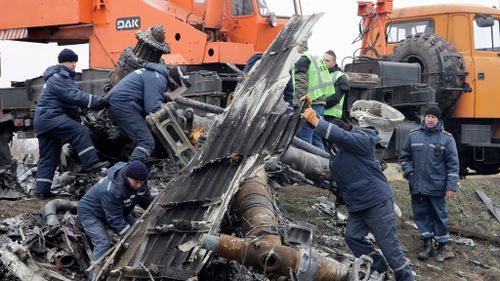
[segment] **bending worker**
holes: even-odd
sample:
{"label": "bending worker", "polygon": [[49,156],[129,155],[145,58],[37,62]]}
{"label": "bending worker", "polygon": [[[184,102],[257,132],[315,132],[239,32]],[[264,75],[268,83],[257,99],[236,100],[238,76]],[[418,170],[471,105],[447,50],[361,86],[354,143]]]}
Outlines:
{"label": "bending worker", "polygon": [[[349,212],[346,229],[345,240],[356,257],[367,255],[373,258],[372,270],[381,274],[385,273],[388,267],[387,262],[394,272],[397,281],[408,280],[413,280],[412,273],[408,262],[401,249],[397,236],[392,190],[381,170],[380,164],[375,155],[375,147],[379,140],[378,132],[375,128],[366,126],[361,120],[359,126],[349,126],[340,120],[335,121],[339,126],[318,118],[309,105],[303,114],[307,122],[314,127],[314,132],[336,145],[338,152],[330,162],[330,172],[337,185]],[[382,252],[383,256],[364,238],[370,231],[373,235]]]}
{"label": "bending worker", "polygon": [[181,85],[181,75],[178,66],[168,70],[166,65],[162,63],[146,63],[143,67],[130,73],[116,84],[107,95],[110,104],[109,108],[110,116],[126,134],[132,142],[134,147],[129,159],[130,161],[135,160],[146,162],[153,151],[155,146],[155,141],[144,118],[149,114],[157,111],[161,109],[164,98],[164,93],[168,90],[172,91]]}
{"label": "bending worker", "polygon": [[36,197],[43,199],[56,196],[50,190],[55,170],[59,163],[62,144],[69,143],[75,148],[82,163],[85,171],[92,171],[108,165],[108,162],[100,162],[96,151],[93,145],[88,131],[80,122],[80,108],[102,109],[107,106],[107,102],[99,97],[79,90],[74,80],[76,64],[79,56],[70,49],[63,49],[58,56],[59,64],[48,68],[42,76],[45,82],[37,104],[35,107],[34,128],[38,139],[40,156],[37,167],[36,184]]}
{"label": "bending worker", "polygon": [[[79,202],[77,208],[77,212],[78,218],[86,233],[90,238],[94,248],[91,257],[91,262],[95,262],[111,248],[111,241],[107,233],[107,227],[109,227],[122,237],[136,221],[131,214],[136,204],[145,210],[154,199],[148,187],[147,182],[148,170],[142,162],[138,161],[133,161],[129,163],[119,162],[107,170],[107,175],[92,187],[82,198]],[[89,273],[89,280],[93,280],[93,273]]]}

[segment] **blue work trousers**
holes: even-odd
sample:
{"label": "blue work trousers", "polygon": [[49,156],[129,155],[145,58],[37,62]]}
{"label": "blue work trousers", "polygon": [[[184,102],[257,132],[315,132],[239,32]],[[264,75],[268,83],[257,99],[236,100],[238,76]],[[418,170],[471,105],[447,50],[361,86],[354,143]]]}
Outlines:
{"label": "blue work trousers", "polygon": [[[320,149],[325,150],[324,147],[322,139],[317,135],[314,132],[314,127],[307,123],[300,129],[296,136],[301,139],[311,144]],[[324,111],[325,107],[325,105],[321,104],[313,104],[312,106],[313,110],[317,113],[318,118],[323,118]]]}
{"label": "blue work trousers", "polygon": [[74,120],[70,120],[47,131],[37,136],[39,147],[39,158],[37,166],[36,183],[36,190],[37,194],[45,194],[49,193],[55,171],[60,162],[61,147],[65,143],[70,143],[72,147],[76,149],[81,162],[84,168],[88,167],[99,160],[97,153],[92,143],[89,133],[85,127]]}
{"label": "blue work trousers", "polygon": [[[92,215],[82,214],[79,211],[78,218],[85,232],[89,237],[93,246],[93,249],[91,259],[92,263],[96,261],[103,255],[111,248],[111,240],[108,234],[108,228],[107,224]],[[135,219],[130,215],[124,218],[131,226],[135,223]],[[89,281],[92,280],[93,271],[89,271]]]}
{"label": "blue work trousers", "polygon": [[[400,246],[397,236],[394,208],[392,198],[367,209],[355,212],[350,212],[348,217],[345,238],[347,244],[356,257],[363,255],[367,255],[373,257],[373,262],[372,269],[380,273],[387,272],[387,262],[394,272],[397,281],[403,281],[413,280],[412,272]],[[382,252],[383,256],[364,237],[370,232],[373,234]]]}
{"label": "blue work trousers", "polygon": [[132,142],[134,146],[134,148],[128,161],[138,160],[145,163],[149,158],[155,147],[155,142],[152,134],[145,120],[139,112],[129,111],[131,112],[126,112],[111,106],[109,110],[111,117],[125,133]]}
{"label": "blue work trousers", "polygon": [[413,214],[415,221],[420,233],[420,239],[433,238],[439,243],[446,243],[449,241],[448,222],[448,218],[446,204],[446,200],[444,196],[433,196],[417,194],[418,195],[411,195]]}

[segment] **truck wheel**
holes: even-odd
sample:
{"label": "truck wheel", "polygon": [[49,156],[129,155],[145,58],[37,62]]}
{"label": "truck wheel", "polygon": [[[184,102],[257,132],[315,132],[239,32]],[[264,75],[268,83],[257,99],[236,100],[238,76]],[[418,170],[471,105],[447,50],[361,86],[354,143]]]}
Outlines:
{"label": "truck wheel", "polygon": [[436,99],[443,113],[443,117],[448,116],[453,109],[455,104],[463,91],[459,89],[464,87],[465,75],[465,67],[462,55],[456,51],[454,47],[447,41],[438,35],[430,33],[419,33],[406,37],[395,49],[391,59],[393,61],[417,63],[421,66],[422,76],[422,82],[428,85],[434,89],[436,93]]}

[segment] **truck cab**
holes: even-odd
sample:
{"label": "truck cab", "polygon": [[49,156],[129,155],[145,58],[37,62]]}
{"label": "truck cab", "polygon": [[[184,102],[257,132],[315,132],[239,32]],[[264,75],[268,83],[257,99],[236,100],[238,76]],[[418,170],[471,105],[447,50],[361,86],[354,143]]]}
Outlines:
{"label": "truck cab", "polygon": [[[445,128],[454,135],[458,145],[463,168],[470,168],[479,173],[497,173],[500,169],[500,112],[497,108],[500,104],[500,91],[497,86],[500,79],[500,21],[500,10],[483,6],[449,4],[451,5],[435,5],[395,9],[385,25],[386,42],[379,42],[379,30],[376,26],[368,31],[368,55],[376,57],[381,54],[385,43],[388,52],[386,59],[419,64],[421,69],[421,81],[432,86],[436,92],[437,102],[445,113]],[[443,86],[457,70],[465,74],[464,80],[466,88]],[[425,53],[425,49],[432,49],[433,54]]]}

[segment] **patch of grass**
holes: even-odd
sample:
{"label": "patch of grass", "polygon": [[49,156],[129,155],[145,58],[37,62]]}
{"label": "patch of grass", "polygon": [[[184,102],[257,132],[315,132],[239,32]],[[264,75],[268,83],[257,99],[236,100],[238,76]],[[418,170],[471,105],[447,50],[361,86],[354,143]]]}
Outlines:
{"label": "patch of grass", "polygon": [[320,215],[316,209],[315,211],[312,207],[317,201],[318,197],[325,196],[331,201],[335,200],[333,195],[328,191],[312,186],[303,185],[299,186],[288,186],[280,189],[278,193],[278,200],[283,211],[286,217],[307,222],[316,225],[316,232],[327,235],[333,231],[325,224],[325,218]]}
{"label": "patch of grass", "polygon": [[[455,196],[448,201],[449,224],[453,225],[486,235],[494,237],[500,233],[500,224],[487,209],[486,205],[482,202],[474,190],[480,188],[489,196],[493,203],[498,206],[500,202],[500,188],[494,181],[483,179],[467,179],[459,181],[461,186]],[[399,206],[403,212],[404,218],[413,221],[410,196],[407,183],[402,181],[396,181],[392,183],[395,201]]]}

